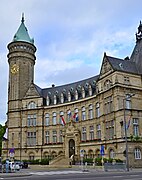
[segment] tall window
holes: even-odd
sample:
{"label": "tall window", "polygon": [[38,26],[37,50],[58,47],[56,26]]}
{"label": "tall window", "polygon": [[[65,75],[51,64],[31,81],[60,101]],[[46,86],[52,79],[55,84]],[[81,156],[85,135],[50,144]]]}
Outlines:
{"label": "tall window", "polygon": [[86,141],[87,138],[86,133],[86,127],[82,127],[82,141]]}
{"label": "tall window", "polygon": [[67,112],[67,121],[69,122],[71,120],[72,114],[71,110],[69,109]]}
{"label": "tall window", "polygon": [[53,143],[56,143],[57,141],[57,131],[55,130],[53,130]]}
{"label": "tall window", "polygon": [[112,101],[112,96],[108,96],[110,97],[105,98],[105,113],[108,114],[108,113],[112,112],[113,108]]}
{"label": "tall window", "polygon": [[27,124],[28,128],[30,126],[36,126],[36,114],[32,114],[34,115],[28,115],[27,120]]}
{"label": "tall window", "polygon": [[96,133],[97,139],[101,139],[101,125],[99,123],[96,127],[97,132]]}
{"label": "tall window", "polygon": [[133,121],[133,134],[134,136],[138,136],[139,134],[139,129],[138,118],[134,118]]}
{"label": "tall window", "polygon": [[36,145],[36,132],[27,132],[27,144],[28,146],[32,146]]}
{"label": "tall window", "polygon": [[93,140],[94,138],[94,126],[92,126],[94,125],[90,126],[90,140]]}
{"label": "tall window", "polygon": [[52,124],[55,125],[56,125],[57,121],[56,123],[56,112],[53,112],[52,120]]}
{"label": "tall window", "polygon": [[86,114],[85,107],[82,107],[82,120],[86,120]]}
{"label": "tall window", "polygon": [[49,114],[47,114],[49,113],[45,114],[45,125],[47,126],[51,125],[50,124]]}
{"label": "tall window", "polygon": [[89,106],[89,119],[93,119],[93,108],[92,104],[90,105]]}
{"label": "tall window", "polygon": [[63,143],[61,142],[63,142],[63,137],[62,130],[60,130],[59,135],[59,142]]}
{"label": "tall window", "polygon": [[46,144],[50,143],[50,135],[49,131],[46,131],[45,138]]}
{"label": "tall window", "polygon": [[100,117],[100,106],[98,102],[96,104],[96,117]]}
{"label": "tall window", "polygon": [[131,98],[129,94],[127,94],[125,100],[126,105],[126,109],[131,109]]}
{"label": "tall window", "polygon": [[64,120],[64,113],[65,112],[61,111],[60,112],[59,124],[65,125],[64,124],[64,123],[62,119],[63,118]]}
{"label": "tall window", "polygon": [[114,120],[110,120],[112,121],[108,121],[105,123],[106,127],[105,126],[106,130],[105,128],[106,134],[105,135],[106,139],[113,139],[114,137]]}
{"label": "tall window", "polygon": [[135,148],[134,153],[134,158],[137,159],[141,159],[141,150],[139,148]]}

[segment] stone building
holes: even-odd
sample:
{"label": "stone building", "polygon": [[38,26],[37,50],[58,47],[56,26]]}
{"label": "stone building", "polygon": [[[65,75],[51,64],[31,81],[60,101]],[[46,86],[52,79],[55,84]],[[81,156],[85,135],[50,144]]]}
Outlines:
{"label": "stone building", "polygon": [[8,136],[8,140],[3,142],[3,148],[2,153],[4,159],[9,157],[9,150],[14,148],[14,157],[21,160],[28,159],[37,159],[52,158],[51,164],[59,164],[57,163],[67,164],[72,154],[77,161],[83,153],[84,158],[94,158],[100,156],[100,150],[102,146],[104,157],[125,160],[126,142],[127,140],[129,163],[133,166],[142,166],[141,154],[142,152],[142,26],[141,21],[136,34],[136,44],[131,56],[123,59],[108,56],[105,52],[99,74],[87,79],[69,84],[58,86],[53,85],[44,89],[38,86],[34,82],[34,67],[36,60],[35,54],[36,50],[33,39],[31,39],[25,26],[23,16],[21,24],[12,41],[8,45],[9,80],[8,93],[8,110],[7,114]]}

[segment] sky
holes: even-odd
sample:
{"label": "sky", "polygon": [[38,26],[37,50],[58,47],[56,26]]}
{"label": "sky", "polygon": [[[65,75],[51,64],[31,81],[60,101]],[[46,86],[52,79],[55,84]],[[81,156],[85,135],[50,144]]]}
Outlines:
{"label": "sky", "polygon": [[0,70],[1,74],[0,81],[0,124],[4,125],[7,119],[6,112],[7,114],[7,99],[8,93],[7,89],[8,81],[8,74],[9,68],[7,58],[8,51],[7,46],[12,40],[21,23],[22,13],[24,13],[25,20],[25,24],[28,30],[30,37],[33,37],[37,48],[36,56],[35,73],[34,83],[43,88],[51,87],[54,83],[56,86],[70,83],[89,78],[98,74],[99,74],[104,53],[105,51],[107,55],[124,59],[127,56],[131,56],[136,41],[135,36],[139,24],[142,19],[141,9],[142,5],[142,0],[39,0],[14,0],[11,2],[8,0],[0,0]]}

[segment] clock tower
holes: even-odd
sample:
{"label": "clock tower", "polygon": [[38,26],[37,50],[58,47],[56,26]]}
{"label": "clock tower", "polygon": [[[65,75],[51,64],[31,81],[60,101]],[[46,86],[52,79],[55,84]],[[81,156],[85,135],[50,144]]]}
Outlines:
{"label": "clock tower", "polygon": [[9,73],[9,77],[8,96],[8,112],[15,110],[17,110],[21,108],[21,101],[28,89],[31,83],[33,82],[34,78],[34,66],[36,58],[35,56],[36,48],[34,45],[34,40],[30,38],[27,28],[25,26],[24,21],[24,17],[22,16],[21,24],[19,28],[14,36],[13,40],[8,46],[9,53],[8,53]]}

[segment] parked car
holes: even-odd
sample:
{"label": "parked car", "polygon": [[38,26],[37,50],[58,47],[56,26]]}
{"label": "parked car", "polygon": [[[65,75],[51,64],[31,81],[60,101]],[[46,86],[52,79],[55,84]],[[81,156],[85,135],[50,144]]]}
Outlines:
{"label": "parked car", "polygon": [[16,161],[14,162],[20,166],[20,168],[28,168],[28,163],[26,162],[20,161]]}
{"label": "parked car", "polygon": [[21,170],[20,169],[20,167],[18,163],[13,162],[9,162],[9,168],[11,172],[16,170],[17,171]]}

